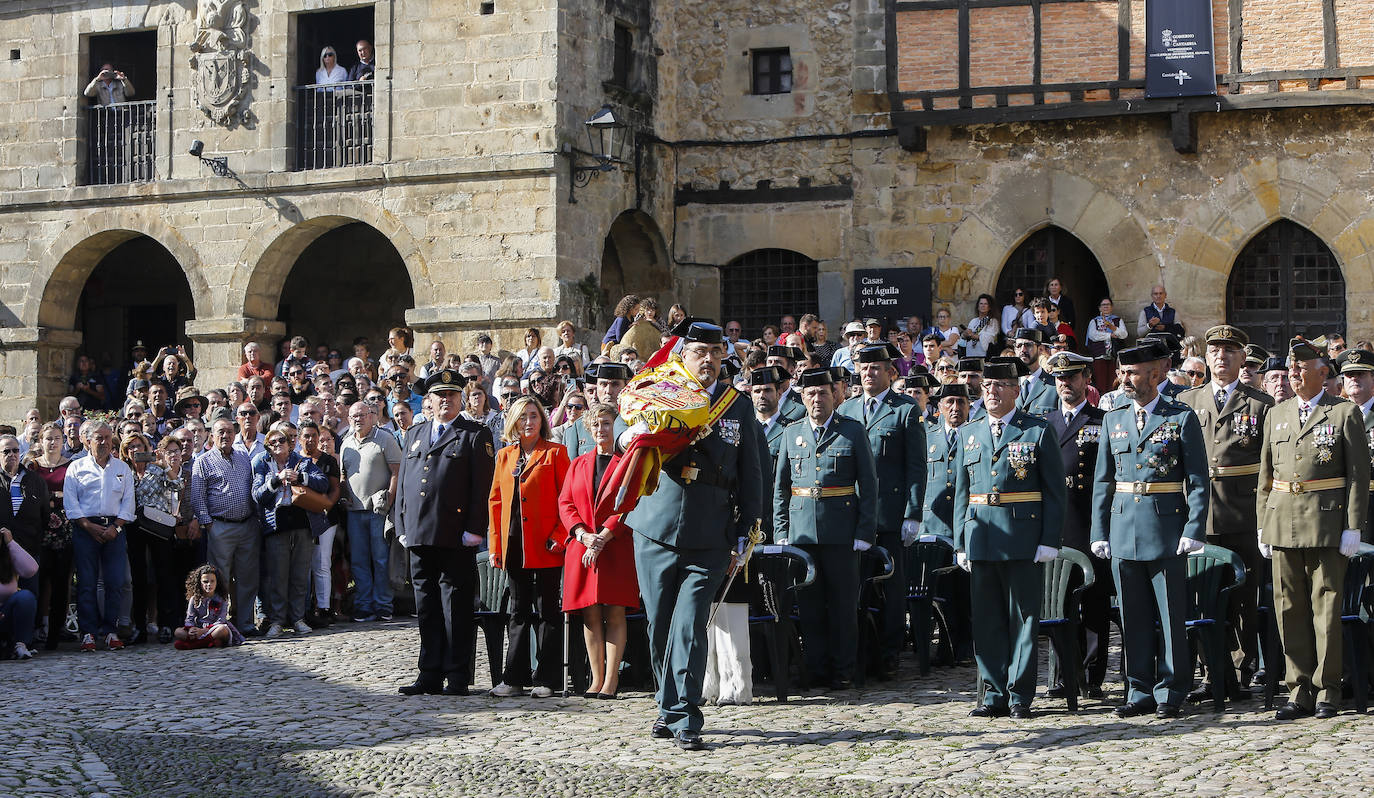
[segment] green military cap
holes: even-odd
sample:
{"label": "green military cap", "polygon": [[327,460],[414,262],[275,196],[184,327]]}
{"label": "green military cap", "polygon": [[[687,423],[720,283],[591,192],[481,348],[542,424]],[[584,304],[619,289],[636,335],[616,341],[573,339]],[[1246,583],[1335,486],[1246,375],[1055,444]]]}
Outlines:
{"label": "green military cap", "polygon": [[798,379],[799,387],[803,388],[820,386],[833,384],[834,380],[828,368],[812,368],[802,371]]}
{"label": "green military cap", "polygon": [[1266,349],[1256,344],[1251,343],[1243,346],[1246,354],[1246,363],[1255,366],[1260,366],[1264,364],[1270,359],[1271,355]]}
{"label": "green military cap", "polygon": [[1350,349],[1341,354],[1345,361],[1340,367],[1340,374],[1374,371],[1374,353],[1363,349]]}
{"label": "green military cap", "polygon": [[1228,324],[1221,324],[1209,328],[1205,334],[1205,343],[1210,344],[1229,344],[1244,348],[1249,342],[1248,336],[1240,329]]}
{"label": "green military cap", "polygon": [[1084,371],[1090,367],[1093,361],[1089,358],[1072,352],[1064,351],[1055,354],[1046,360],[1044,368],[1052,376],[1067,376]]}
{"label": "green military cap", "polygon": [[1292,359],[1298,361],[1307,361],[1320,359],[1324,356],[1324,352],[1302,337],[1298,336],[1291,339],[1289,343],[1289,354]]}

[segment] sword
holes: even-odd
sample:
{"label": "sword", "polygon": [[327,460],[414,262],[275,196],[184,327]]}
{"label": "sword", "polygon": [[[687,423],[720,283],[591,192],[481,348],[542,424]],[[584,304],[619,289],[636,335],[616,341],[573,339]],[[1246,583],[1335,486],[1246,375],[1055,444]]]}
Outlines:
{"label": "sword", "polygon": [[730,568],[724,587],[721,592],[721,600],[713,603],[711,611],[708,617],[708,630],[723,602],[724,598],[738,574],[747,568],[747,562],[754,547],[763,541],[763,536],[760,519],[756,519],[746,538],[745,547]]}

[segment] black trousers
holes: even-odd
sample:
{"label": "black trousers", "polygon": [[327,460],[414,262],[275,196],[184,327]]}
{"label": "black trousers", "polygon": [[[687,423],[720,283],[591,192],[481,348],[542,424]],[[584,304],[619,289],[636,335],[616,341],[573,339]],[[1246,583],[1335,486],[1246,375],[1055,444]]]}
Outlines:
{"label": "black trousers", "polygon": [[904,548],[899,532],[878,532],[876,539],[878,545],[886,549],[893,556],[894,570],[890,578],[876,584],[884,598],[878,621],[882,662],[885,667],[896,667],[898,657],[906,644],[907,614],[907,580],[905,575]]}
{"label": "black trousers", "polygon": [[[185,617],[185,581],[191,566],[182,569],[183,561],[187,561],[186,550],[175,551],[173,541],[160,539],[147,533],[135,524],[128,527],[127,542],[132,592],[131,621],[135,630],[142,630],[151,616],[159,627],[174,628],[181,625]],[[148,612],[149,601],[155,595],[156,615]],[[154,590],[149,590],[149,573],[155,584]]]}
{"label": "black trousers", "polygon": [[477,584],[476,571],[476,547],[453,548],[419,545],[408,549],[410,570],[421,642],[418,663],[419,681],[438,686],[447,677],[451,686],[468,686],[471,682],[470,655]]}
{"label": "black trousers", "polygon": [[[1081,594],[1081,622],[1079,630],[1079,643],[1083,658],[1087,688],[1100,688],[1105,679],[1108,663],[1111,616],[1111,597],[1114,592],[1114,585],[1110,561],[1088,555],[1093,567],[1095,583]],[[1075,588],[1082,582],[1075,574]]]}
{"label": "black trousers", "polygon": [[45,650],[53,650],[57,648],[66,625],[70,593],[73,575],[73,550],[70,543],[61,549],[42,547],[40,552],[39,567],[40,579],[50,585],[50,596],[47,610],[48,626]]}
{"label": "black trousers", "polygon": [[[511,540],[508,545],[506,556],[506,569],[508,574],[512,613],[508,625],[508,639],[502,681],[513,687],[544,686],[549,687],[562,686],[561,669],[563,661],[563,615],[561,609],[561,568],[524,568],[523,553],[518,540]],[[533,634],[535,641],[536,666],[531,677],[530,643]]]}

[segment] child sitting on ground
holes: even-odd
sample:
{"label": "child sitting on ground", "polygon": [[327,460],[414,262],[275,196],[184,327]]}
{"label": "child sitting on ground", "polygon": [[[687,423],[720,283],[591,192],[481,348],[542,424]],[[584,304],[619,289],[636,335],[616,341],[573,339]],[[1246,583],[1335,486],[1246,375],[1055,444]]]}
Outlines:
{"label": "child sitting on ground", "polygon": [[229,612],[229,603],[226,586],[215,566],[206,564],[193,570],[188,577],[186,585],[188,604],[183,628],[175,630],[174,647],[181,650],[237,645],[244,643],[244,638],[228,620]]}

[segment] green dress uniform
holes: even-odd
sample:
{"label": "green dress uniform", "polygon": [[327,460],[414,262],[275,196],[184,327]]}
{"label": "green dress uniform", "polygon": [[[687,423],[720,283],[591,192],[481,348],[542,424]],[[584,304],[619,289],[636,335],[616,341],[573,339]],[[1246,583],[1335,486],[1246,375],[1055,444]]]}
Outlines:
{"label": "green dress uniform", "polygon": [[926,471],[927,479],[923,502],[922,519],[922,530],[924,534],[939,535],[954,539],[953,521],[955,464],[958,448],[958,429],[949,429],[942,420],[927,425],[927,454]]}
{"label": "green dress uniform", "polygon": [[[1318,703],[1338,705],[1341,697],[1342,661],[1341,609],[1347,560],[1339,551],[1344,530],[1365,530],[1370,494],[1370,449],[1366,423],[1356,405],[1323,392],[1307,403],[1297,396],[1275,405],[1266,420],[1256,501],[1262,543],[1272,548],[1274,603],[1286,664],[1286,681],[1290,702],[1310,713]],[[1292,350],[1296,358],[1310,360],[1321,356],[1306,343],[1295,341]],[[1304,424],[1301,418],[1303,404],[1311,406]]]}
{"label": "green dress uniform", "polygon": [[805,408],[797,392],[790,387],[782,393],[779,402],[779,409],[785,422],[789,424],[802,419],[806,414]]}
{"label": "green dress uniform", "polygon": [[[878,586],[884,596],[882,612],[879,618],[881,661],[887,676],[895,675],[897,660],[906,640],[906,581],[903,557],[899,556],[903,547],[902,527],[905,520],[920,522],[923,510],[923,496],[926,485],[926,444],[925,431],[916,401],[902,394],[887,389],[880,397],[857,396],[846,401],[836,410],[840,414],[862,422],[875,463],[878,481],[876,508],[877,544],[893,554],[894,568],[893,575]],[[886,344],[862,347],[857,354],[858,364],[891,361]]]}
{"label": "green dress uniform", "polygon": [[[1179,552],[1181,538],[1202,542],[1210,500],[1206,453],[1198,417],[1185,405],[1159,395],[1148,408],[1140,429],[1134,401],[1105,414],[1102,433],[1108,440],[1100,442],[1093,495],[1092,542],[1108,541],[1121,614],[1129,705],[1147,708],[1152,704],[1177,708],[1192,689],[1192,675],[1186,631],[1186,555]],[[1148,363],[1168,357],[1164,346],[1151,343],[1120,352],[1122,364]],[[1156,613],[1161,631],[1156,632]],[[1162,651],[1157,636],[1162,635]]]}
{"label": "green dress uniform", "polygon": [[[1206,531],[1207,542],[1238,553],[1246,567],[1246,583],[1229,594],[1228,622],[1232,632],[1230,641],[1233,663],[1242,686],[1247,686],[1258,665],[1259,635],[1257,608],[1265,571],[1253,530],[1258,528],[1255,500],[1265,420],[1274,400],[1269,395],[1237,381],[1234,385],[1218,386],[1212,383],[1182,392],[1177,399],[1191,408],[1199,419],[1206,451],[1211,495]],[[1243,331],[1226,324],[1207,330],[1207,344],[1227,344],[1243,347],[1247,340]],[[1218,404],[1219,389],[1224,403]]]}
{"label": "green dress uniform", "polygon": [[[987,685],[984,705],[1003,711],[1009,704],[1030,708],[1038,680],[1038,627],[1042,588],[1042,568],[1035,560],[1038,547],[1059,548],[1065,508],[1065,478],[1057,440],[1048,423],[1018,410],[1005,417],[966,424],[959,429],[955,473],[954,524],[956,549],[968,557],[971,577],[974,654],[981,680]],[[997,378],[997,367],[989,366],[984,378]],[[1001,425],[1000,435],[993,436],[993,424]]]}
{"label": "green dress uniform", "polygon": [[1043,418],[1059,408],[1059,398],[1052,379],[1043,369],[1031,374],[1023,383],[1017,403],[1017,409],[1038,418]]}
{"label": "green dress uniform", "polygon": [[[732,549],[761,516],[763,492],[758,443],[759,427],[749,402],[719,379],[709,387],[713,406],[725,400],[731,404],[710,426],[710,432],[663,465],[656,491],[642,498],[624,520],[635,532],[635,561],[642,600],[649,625],[651,663],[659,686],[656,693],[660,725],[677,735],[681,745],[684,733],[699,734],[704,720],[700,708],[708,642],[706,631],[711,602],[725,578]],[[687,329],[686,341],[719,344],[724,338],[721,327],[696,321]]]}
{"label": "green dress uniform", "polygon": [[843,684],[852,679],[858,646],[857,609],[860,588],[858,540],[872,545],[876,536],[878,482],[874,461],[863,424],[835,413],[827,421],[818,440],[809,418],[787,426],[775,473],[773,503],[775,540],[786,541],[809,552],[817,563],[817,578],[811,586],[798,591],[798,608],[806,663],[813,683]]}

